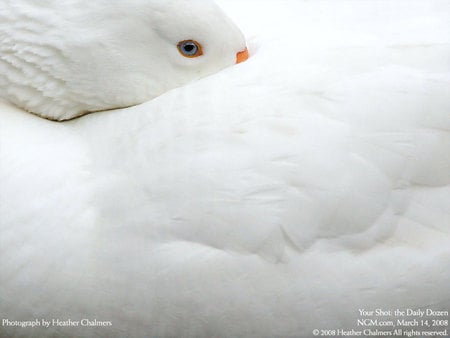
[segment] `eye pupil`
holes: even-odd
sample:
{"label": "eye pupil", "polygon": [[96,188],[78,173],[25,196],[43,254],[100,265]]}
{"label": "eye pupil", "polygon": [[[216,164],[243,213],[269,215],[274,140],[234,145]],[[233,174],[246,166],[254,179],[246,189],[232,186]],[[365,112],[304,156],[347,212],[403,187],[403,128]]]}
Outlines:
{"label": "eye pupil", "polygon": [[197,42],[193,40],[186,40],[178,43],[178,49],[181,54],[185,57],[192,58],[200,56],[203,54],[201,45]]}
{"label": "eye pupil", "polygon": [[187,44],[184,48],[187,52],[191,52],[195,49],[195,45],[191,44]]}

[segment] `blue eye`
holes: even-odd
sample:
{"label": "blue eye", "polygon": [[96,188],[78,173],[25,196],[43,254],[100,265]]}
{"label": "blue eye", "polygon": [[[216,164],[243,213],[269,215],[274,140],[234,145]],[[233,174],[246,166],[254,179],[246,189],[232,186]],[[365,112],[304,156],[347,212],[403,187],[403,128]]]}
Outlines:
{"label": "blue eye", "polygon": [[184,57],[193,58],[203,55],[202,46],[197,42],[193,40],[183,40],[185,41],[180,41],[177,46],[180,53],[180,54],[184,56]]}

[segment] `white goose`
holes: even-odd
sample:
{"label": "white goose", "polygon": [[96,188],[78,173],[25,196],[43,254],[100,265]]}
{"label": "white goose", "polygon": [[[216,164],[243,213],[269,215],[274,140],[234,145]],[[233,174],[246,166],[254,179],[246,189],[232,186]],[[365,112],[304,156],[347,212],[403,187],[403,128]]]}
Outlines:
{"label": "white goose", "polygon": [[[450,110],[449,23],[450,5],[444,1],[335,1],[300,2],[293,1],[221,1],[248,35],[251,58],[243,64],[169,92],[139,106],[93,114],[62,123],[47,121],[4,102],[0,107],[0,336],[27,337],[59,336],[84,337],[311,337],[317,329],[361,332],[374,337],[385,331],[399,335],[396,319],[420,318],[395,314],[394,310],[434,311],[426,318],[447,320],[450,303]],[[357,319],[370,318],[397,325],[358,326]],[[243,48],[241,40],[227,63]],[[39,325],[26,328],[27,322],[37,319]],[[376,309],[393,312],[376,317]]]}

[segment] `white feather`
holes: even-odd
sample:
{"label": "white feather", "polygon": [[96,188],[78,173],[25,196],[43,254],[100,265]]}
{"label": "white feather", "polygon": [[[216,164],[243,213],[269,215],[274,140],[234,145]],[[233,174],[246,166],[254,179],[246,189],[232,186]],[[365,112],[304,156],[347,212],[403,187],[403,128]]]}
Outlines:
{"label": "white feather", "polygon": [[[236,62],[236,54],[245,48],[245,42],[241,32],[212,1],[204,0],[179,0],[173,1],[152,0],[112,1],[100,0],[88,2],[79,0],[37,2],[33,0],[3,0],[0,9],[0,97],[38,115],[54,120],[66,120],[91,112],[131,106],[147,101],[170,89],[177,87],[190,81],[211,74]],[[177,45],[181,40],[197,40],[203,46],[204,54],[196,59],[183,57],[178,51]]]}
{"label": "white feather", "polygon": [[450,157],[450,70],[448,59],[450,52],[450,4],[445,1],[222,1],[248,35],[252,57],[243,64],[165,94],[142,105],[121,110],[92,114],[66,123],[51,123],[4,104],[1,108],[0,209],[0,316],[23,321],[32,318],[112,321],[112,327],[0,328],[9,335],[20,336],[195,337],[312,337],[312,329],[358,329],[359,309],[428,309],[448,311],[450,304]]}

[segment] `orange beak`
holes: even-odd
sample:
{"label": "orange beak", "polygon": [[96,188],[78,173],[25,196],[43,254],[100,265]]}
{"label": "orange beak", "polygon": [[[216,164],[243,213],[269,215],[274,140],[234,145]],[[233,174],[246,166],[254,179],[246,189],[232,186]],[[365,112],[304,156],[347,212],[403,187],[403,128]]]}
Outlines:
{"label": "orange beak", "polygon": [[249,53],[247,48],[245,48],[245,50],[238,52],[236,56],[236,64],[238,64],[245,61],[249,58]]}

